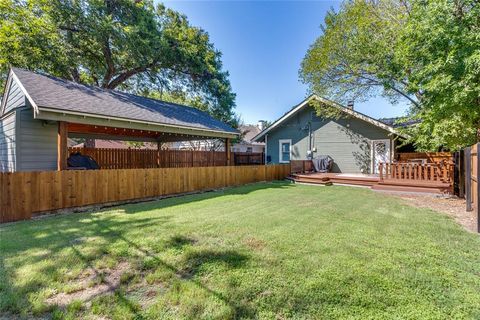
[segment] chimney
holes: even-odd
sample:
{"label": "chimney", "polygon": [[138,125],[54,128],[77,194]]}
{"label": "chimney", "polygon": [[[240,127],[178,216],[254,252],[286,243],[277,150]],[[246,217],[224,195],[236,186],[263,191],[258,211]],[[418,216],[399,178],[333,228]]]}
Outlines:
{"label": "chimney", "polygon": [[353,110],[354,108],[354,102],[353,100],[349,100],[347,103],[347,108]]}
{"label": "chimney", "polygon": [[263,120],[259,120],[257,124],[257,126],[262,132],[265,128],[265,121]]}

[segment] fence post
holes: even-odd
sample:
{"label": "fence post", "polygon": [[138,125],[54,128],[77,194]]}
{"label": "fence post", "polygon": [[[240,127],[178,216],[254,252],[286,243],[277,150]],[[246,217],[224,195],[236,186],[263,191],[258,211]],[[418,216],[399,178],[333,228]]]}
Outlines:
{"label": "fence post", "polygon": [[472,211],[472,202],[471,181],[471,149],[472,148],[469,147],[465,148],[465,158],[464,156],[465,164],[465,189],[466,207],[466,211]]}
{"label": "fence post", "polygon": [[479,232],[480,234],[480,141],[478,144],[477,142],[476,155],[476,160],[477,170],[476,183],[477,189],[473,192],[476,192],[476,197],[477,201],[476,205],[477,227],[477,232]]}

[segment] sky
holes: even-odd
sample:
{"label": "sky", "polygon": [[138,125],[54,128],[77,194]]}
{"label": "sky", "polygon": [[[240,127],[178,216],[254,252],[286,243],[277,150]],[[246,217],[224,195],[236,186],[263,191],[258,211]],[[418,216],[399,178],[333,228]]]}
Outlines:
{"label": "sky", "polygon": [[[298,74],[301,62],[309,47],[321,33],[320,26],[329,8],[339,8],[341,1],[218,1],[194,1],[172,0],[164,1],[165,5],[186,15],[192,25],[202,28],[209,34],[211,42],[221,51],[224,68],[229,72],[231,84],[236,96],[236,111],[246,123],[255,123],[259,120],[274,121],[304,99],[308,94],[308,87],[300,82]],[[381,98],[373,98],[366,102],[355,104],[355,109],[375,118],[402,116],[406,109],[406,104],[393,105]]]}

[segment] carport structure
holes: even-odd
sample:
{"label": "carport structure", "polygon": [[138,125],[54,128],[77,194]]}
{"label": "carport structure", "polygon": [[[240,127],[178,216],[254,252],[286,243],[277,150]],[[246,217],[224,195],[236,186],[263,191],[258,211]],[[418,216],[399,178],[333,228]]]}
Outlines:
{"label": "carport structure", "polygon": [[[7,120],[13,123],[12,139],[5,139],[6,143],[0,144],[7,149],[3,152],[8,155],[13,154],[2,167],[14,168],[6,171],[41,170],[67,170],[68,147],[66,142],[69,137],[150,142],[159,144],[167,142],[212,139],[221,139],[225,141],[226,164],[230,164],[230,140],[238,137],[239,132],[230,126],[195,108],[148,98],[122,92],[84,85],[50,76],[12,67],[9,74],[0,111],[1,128],[6,128]],[[39,164],[31,165],[35,153],[41,155]],[[54,156],[51,151],[57,149]]]}

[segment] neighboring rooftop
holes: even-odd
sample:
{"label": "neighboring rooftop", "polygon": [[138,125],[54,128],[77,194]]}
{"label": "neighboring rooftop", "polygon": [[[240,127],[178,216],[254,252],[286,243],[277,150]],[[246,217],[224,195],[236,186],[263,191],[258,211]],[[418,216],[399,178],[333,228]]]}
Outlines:
{"label": "neighboring rooftop", "polygon": [[419,123],[419,120],[407,120],[403,117],[395,117],[391,118],[380,118],[379,121],[394,128],[404,128],[414,124]]}
{"label": "neighboring rooftop", "polygon": [[114,90],[105,89],[93,86],[89,86],[18,68],[12,68],[12,72],[16,75],[28,94],[38,107],[92,115],[98,115],[121,119],[134,120],[206,130],[219,131],[236,134],[238,131],[204,112],[195,108],[139,96]]}
{"label": "neighboring rooftop", "polygon": [[251,140],[262,131],[260,127],[257,125],[253,125],[250,124],[246,125],[240,125],[239,130],[242,134],[243,135],[241,143],[254,144],[261,144],[263,145],[265,143],[255,142]]}

